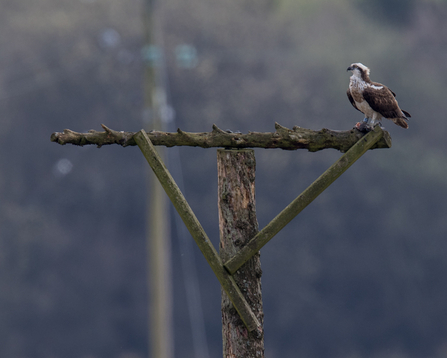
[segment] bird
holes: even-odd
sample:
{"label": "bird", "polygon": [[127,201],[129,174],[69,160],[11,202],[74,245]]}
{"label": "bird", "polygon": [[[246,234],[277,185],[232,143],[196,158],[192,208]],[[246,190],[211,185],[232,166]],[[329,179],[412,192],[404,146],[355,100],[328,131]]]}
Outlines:
{"label": "bird", "polygon": [[356,128],[360,130],[372,130],[376,124],[381,125],[381,119],[385,118],[390,120],[400,127],[407,129],[408,125],[407,120],[412,116],[407,112],[400,109],[394,92],[384,85],[370,80],[370,69],[361,63],[352,63],[346,70],[352,72],[352,74],[347,92],[347,95],[353,107],[363,113],[365,116],[363,123],[357,123]]}

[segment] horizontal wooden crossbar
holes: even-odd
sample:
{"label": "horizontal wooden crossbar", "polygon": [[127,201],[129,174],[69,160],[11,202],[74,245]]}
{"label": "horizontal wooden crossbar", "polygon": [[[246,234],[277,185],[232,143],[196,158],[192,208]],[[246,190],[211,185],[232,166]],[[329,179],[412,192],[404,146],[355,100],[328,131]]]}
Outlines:
{"label": "horizontal wooden crossbar", "polygon": [[[257,132],[241,133],[221,130],[214,124],[211,132],[203,132],[197,133],[187,132],[179,129],[175,132],[152,131],[147,134],[153,145],[170,147],[177,146],[192,146],[205,148],[218,147],[238,149],[249,148],[277,148],[288,150],[306,149],[312,152],[324,149],[331,148],[345,152],[364,136],[364,133],[356,129],[343,131],[324,129],[317,131],[295,126],[291,130],[275,122],[275,131],[264,133]],[[82,146],[87,145],[96,145],[100,147],[106,145],[117,144],[123,146],[135,146],[136,142],[134,138],[135,132],[129,132],[113,130],[102,124],[103,132],[91,130],[86,133],[80,133],[67,129],[62,132],[52,133],[51,140],[62,145],[69,144]],[[387,131],[384,135],[372,148],[391,148],[391,139]]]}

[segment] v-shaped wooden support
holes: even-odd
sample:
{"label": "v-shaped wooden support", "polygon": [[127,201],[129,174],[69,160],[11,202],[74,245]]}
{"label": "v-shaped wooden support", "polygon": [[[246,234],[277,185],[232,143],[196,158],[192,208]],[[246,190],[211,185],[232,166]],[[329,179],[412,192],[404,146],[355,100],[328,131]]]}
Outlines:
{"label": "v-shaped wooden support", "polygon": [[225,267],[232,275],[246,262],[294,218],[307,206],[315,199],[331,184],[339,177],[358,159],[378,141],[382,138],[384,131],[377,125],[374,130],[370,132],[363,137],[355,144],[317,179],[294,200],[241,249],[241,250],[225,263]]}
{"label": "v-shaped wooden support", "polygon": [[233,278],[224,267],[221,259],[183,195],[155,149],[145,131],[143,129],[134,136],[136,142],[177,211],[214,272],[220,283],[236,309],[248,330],[253,331],[262,325],[260,324]]}
{"label": "v-shaped wooden support", "polygon": [[247,328],[252,331],[258,328],[260,324],[231,275],[233,274],[308,205],[368,150],[374,146],[383,136],[384,131],[377,125],[374,130],[365,135],[355,144],[327,170],[253,238],[233,257],[224,264],[180,190],[156,151],[151,141],[143,129],[134,135],[134,139],[166,192],[183,221],[205,257]]}

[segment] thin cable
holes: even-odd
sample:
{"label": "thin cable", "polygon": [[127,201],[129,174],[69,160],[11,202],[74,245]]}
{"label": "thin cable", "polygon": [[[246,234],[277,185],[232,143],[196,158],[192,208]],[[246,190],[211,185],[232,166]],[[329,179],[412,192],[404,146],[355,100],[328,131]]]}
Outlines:
{"label": "thin cable", "polygon": [[[198,278],[193,249],[193,241],[179,215],[173,215],[177,236],[179,243],[182,270],[184,279],[183,280],[186,294],[186,298],[190,320],[194,353],[194,357],[199,358],[210,358],[209,353],[206,334],[205,323],[202,306]],[[171,101],[171,97],[169,87],[168,72],[165,58],[162,54],[160,64],[160,79],[165,92],[162,97],[164,101],[163,111],[165,118],[165,125],[169,131],[175,131],[176,127],[175,113],[172,106],[168,105]],[[173,147],[168,152],[168,167],[181,191],[185,194],[184,183],[183,169],[178,147]],[[164,40],[162,26],[165,18],[162,5],[160,11],[161,24],[160,31],[156,31],[156,43],[160,44],[160,48],[164,50]]]}

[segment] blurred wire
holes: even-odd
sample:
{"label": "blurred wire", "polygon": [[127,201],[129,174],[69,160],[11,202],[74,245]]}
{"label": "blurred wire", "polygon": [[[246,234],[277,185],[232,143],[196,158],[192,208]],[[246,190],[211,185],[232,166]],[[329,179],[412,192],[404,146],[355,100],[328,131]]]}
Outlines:
{"label": "blurred wire", "polygon": [[[190,320],[194,353],[194,357],[199,358],[209,358],[209,353],[206,334],[205,325],[200,293],[198,278],[193,249],[193,240],[182,221],[179,215],[175,214],[170,217],[174,217],[175,229],[179,244],[184,286],[186,293],[186,298]],[[167,130],[173,132],[177,129],[175,111],[169,103],[171,98],[169,87],[168,73],[165,56],[160,55],[160,71],[162,86],[166,93],[160,96],[160,107],[162,120],[164,120]],[[172,147],[168,153],[168,168],[175,179],[182,193],[185,193],[182,162],[179,153],[179,147]],[[163,36],[161,33],[157,38],[160,48],[164,48],[163,43]],[[171,204],[171,211],[173,209]]]}
{"label": "blurred wire", "polygon": [[[173,214],[176,235],[179,243],[181,263],[188,310],[191,327],[191,331],[194,354],[194,358],[209,358],[204,316],[202,306],[197,271],[195,264],[193,245],[193,241],[181,219],[176,213]],[[154,31],[154,43],[144,47],[141,52],[143,59],[153,66],[157,68],[159,87],[155,94],[160,117],[164,128],[168,131],[175,131],[176,127],[175,115],[175,111],[170,104],[171,100],[168,77],[168,72],[164,50],[164,34],[162,30],[163,26],[159,26],[158,31]],[[183,169],[178,147],[173,147],[168,152],[167,166],[175,179],[181,191],[184,193]],[[181,63],[188,64],[192,64],[191,59],[194,59],[195,53],[188,48],[182,50],[181,54],[187,53],[187,59]],[[157,17],[161,23],[164,21],[163,6],[160,6],[157,10],[158,15]],[[170,207],[173,210],[172,204]]]}

